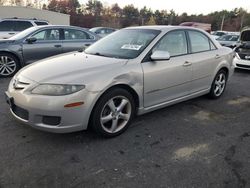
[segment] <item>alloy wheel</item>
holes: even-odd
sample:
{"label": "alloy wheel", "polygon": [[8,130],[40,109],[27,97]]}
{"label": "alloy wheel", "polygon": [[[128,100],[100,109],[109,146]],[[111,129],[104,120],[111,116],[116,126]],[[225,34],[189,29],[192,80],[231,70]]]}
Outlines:
{"label": "alloy wheel", "polygon": [[219,75],[218,73],[216,80],[215,81],[214,93],[216,97],[217,95],[217,97],[221,95],[223,92],[225,88],[226,82],[226,77],[224,73],[222,71]]}
{"label": "alloy wheel", "polygon": [[112,98],[104,105],[104,106],[101,112],[100,122],[102,127],[106,132],[111,133],[116,133],[123,129],[127,124],[131,116],[132,112],[132,107],[130,101],[126,97],[122,96],[117,96]]}
{"label": "alloy wheel", "polygon": [[8,76],[12,74],[16,71],[17,67],[15,60],[11,57],[7,56],[0,56],[0,75],[4,76]]}

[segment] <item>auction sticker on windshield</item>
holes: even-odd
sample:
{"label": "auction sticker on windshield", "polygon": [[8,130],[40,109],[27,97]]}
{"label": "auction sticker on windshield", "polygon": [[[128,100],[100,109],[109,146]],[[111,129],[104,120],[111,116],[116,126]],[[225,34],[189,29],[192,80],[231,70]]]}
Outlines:
{"label": "auction sticker on windshield", "polygon": [[121,49],[134,50],[138,50],[136,51],[140,50],[141,46],[142,48],[142,45],[132,44],[124,44],[121,48]]}

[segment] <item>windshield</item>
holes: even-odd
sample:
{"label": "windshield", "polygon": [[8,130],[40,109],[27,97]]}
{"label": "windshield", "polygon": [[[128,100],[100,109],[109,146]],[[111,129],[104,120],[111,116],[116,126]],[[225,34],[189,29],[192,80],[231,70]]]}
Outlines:
{"label": "windshield", "polygon": [[92,28],[90,29],[89,30],[89,31],[94,32],[95,32],[99,29],[101,28]]}
{"label": "windshield", "polygon": [[215,32],[211,35],[222,36],[226,34],[223,32],[217,32],[219,31]]}
{"label": "windshield", "polygon": [[225,41],[237,41],[239,37],[238,35],[224,35],[220,37],[216,40]]}
{"label": "windshield", "polygon": [[95,43],[85,50],[85,53],[90,54],[103,56],[116,58],[127,59],[131,59],[135,58],[140,55],[140,54],[151,42],[161,31],[157,30],[147,29],[125,29],[118,31],[102,39]]}
{"label": "windshield", "polygon": [[38,28],[34,27],[31,27],[17,34],[10,38],[12,40],[17,40],[22,39],[27,36]]}

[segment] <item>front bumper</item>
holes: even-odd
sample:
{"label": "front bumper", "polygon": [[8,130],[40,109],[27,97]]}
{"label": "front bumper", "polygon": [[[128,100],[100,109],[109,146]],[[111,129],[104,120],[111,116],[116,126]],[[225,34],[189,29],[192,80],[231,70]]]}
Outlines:
{"label": "front bumper", "polygon": [[250,60],[247,60],[239,59],[236,57],[235,57],[233,62],[236,69],[237,68],[243,69],[250,70]]}
{"label": "front bumper", "polygon": [[[10,106],[10,110],[13,116],[19,121],[40,130],[57,133],[65,133],[79,131],[87,129],[92,104],[90,99],[89,101],[90,96],[87,90],[82,90],[76,93],[70,95],[60,96],[51,96],[35,95],[30,93],[24,90],[17,90],[12,87],[12,80],[6,93],[6,99]],[[84,104],[76,107],[65,108],[64,105],[77,102],[81,102],[79,101],[84,102]]]}

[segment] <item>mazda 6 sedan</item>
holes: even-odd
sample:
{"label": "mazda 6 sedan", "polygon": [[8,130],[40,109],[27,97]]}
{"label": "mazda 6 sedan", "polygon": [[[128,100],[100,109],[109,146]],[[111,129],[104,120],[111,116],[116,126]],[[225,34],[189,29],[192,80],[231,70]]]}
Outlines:
{"label": "mazda 6 sedan", "polygon": [[232,62],[234,54],[231,49],[223,47],[205,32],[201,30],[188,27],[176,26],[142,26],[122,29],[100,40],[92,45],[83,52],[70,53],[46,59],[23,68],[13,78],[6,93],[6,99],[10,106],[10,110],[15,118],[37,129],[59,133],[63,133],[84,130],[90,127],[98,133],[107,137],[117,136],[126,130],[135,115],[139,115],[186,100],[206,94],[215,99],[219,98],[225,90],[228,80],[233,73],[234,69]]}

